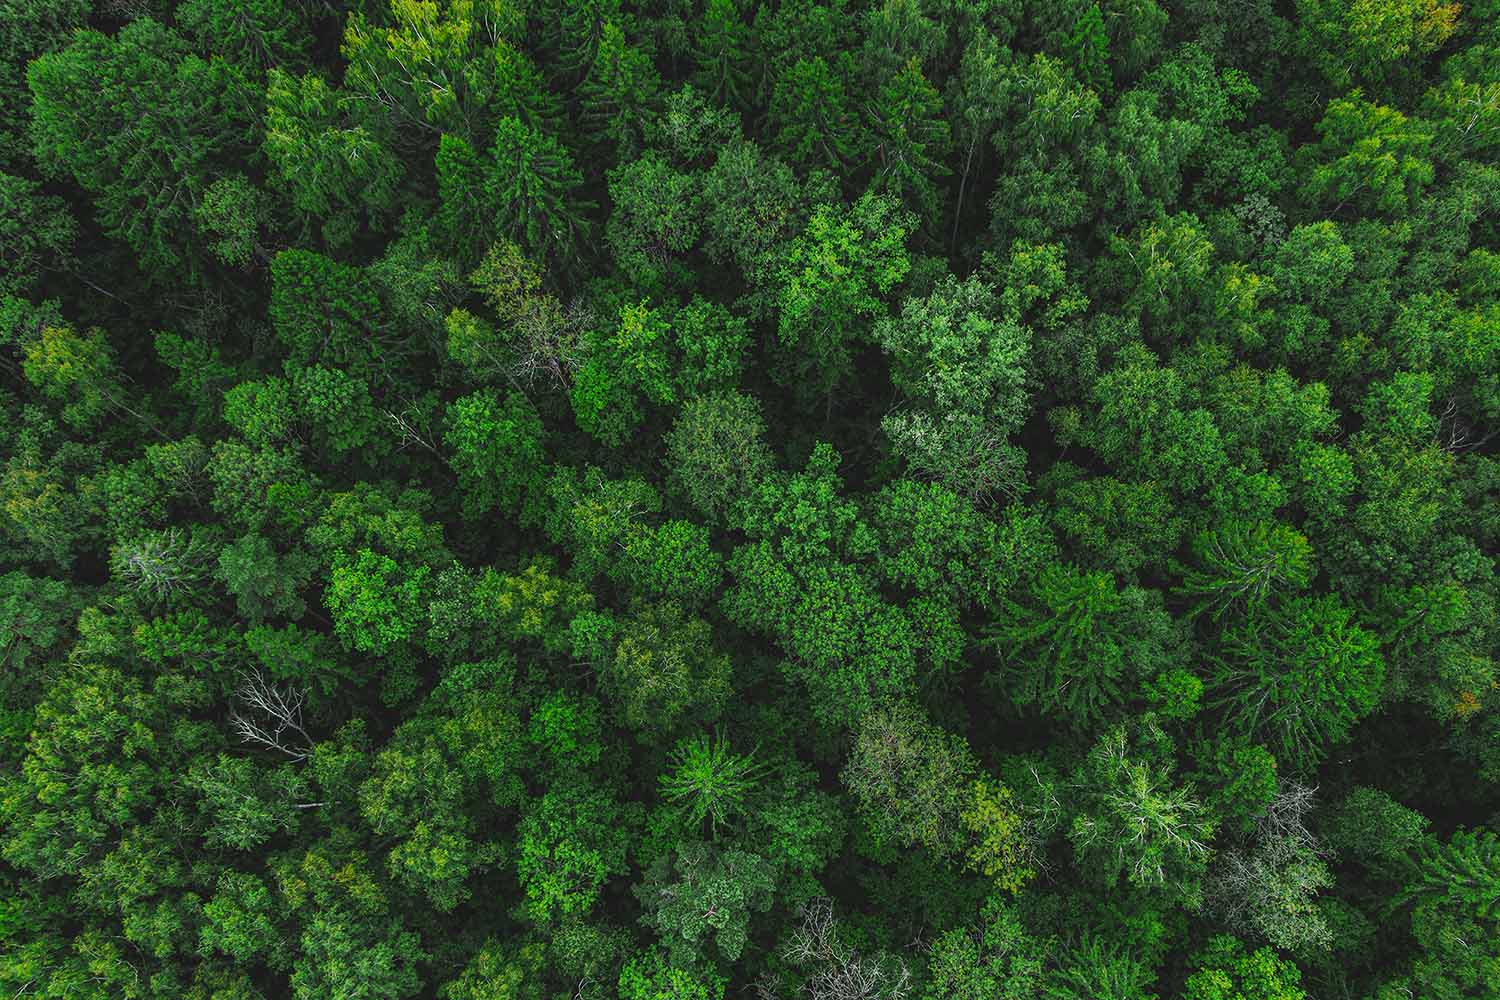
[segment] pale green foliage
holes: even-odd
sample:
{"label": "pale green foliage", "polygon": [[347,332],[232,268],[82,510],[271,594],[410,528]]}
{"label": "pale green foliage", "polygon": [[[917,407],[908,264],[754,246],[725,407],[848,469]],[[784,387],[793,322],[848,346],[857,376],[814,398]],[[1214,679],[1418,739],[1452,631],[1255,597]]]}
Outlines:
{"label": "pale green foliage", "polygon": [[1285,784],[1257,820],[1250,844],[1223,852],[1212,871],[1208,892],[1212,909],[1234,928],[1259,936],[1277,947],[1301,954],[1330,947],[1333,935],[1318,905],[1318,893],[1333,886],[1333,875],[1323,858],[1327,853],[1304,824],[1305,815],[1312,805],[1313,791],[1303,785]]}
{"label": "pale green foliage", "polygon": [[966,496],[984,499],[1015,496],[1020,490],[1024,456],[1008,439],[1023,423],[1029,408],[1026,366],[1030,349],[1030,331],[1001,316],[995,289],[972,276],[962,283],[950,275],[926,299],[907,299],[899,316],[883,319],[875,326],[874,337],[892,358],[892,380],[907,395],[907,402],[885,417],[881,425],[916,475],[946,484]]}
{"label": "pale green foliage", "polygon": [[1236,938],[1226,935],[1218,935],[1210,939],[1206,947],[1195,958],[1196,969],[1188,977],[1184,987],[1183,1000],[1305,1000],[1306,995],[1301,987],[1301,972],[1295,964],[1278,956],[1272,949],[1263,947],[1251,952]]}
{"label": "pale green foliage", "polygon": [[860,723],[850,757],[840,777],[854,799],[876,846],[908,848],[921,845],[941,854],[955,854],[964,842],[963,812],[975,805],[973,783],[978,765],[964,741],[927,721],[919,709],[905,700],[867,714]]}
{"label": "pale green foliage", "polygon": [[1334,210],[1353,202],[1387,214],[1407,211],[1422,189],[1434,180],[1434,167],[1430,158],[1433,135],[1428,126],[1389,107],[1368,102],[1357,89],[1347,97],[1331,101],[1317,127],[1321,141],[1313,148],[1314,164],[1304,184],[1304,194],[1320,204],[1332,206]]}
{"label": "pale green foliage", "polygon": [[341,50],[349,65],[344,86],[360,101],[372,105],[367,114],[388,116],[392,123],[402,128],[452,132],[471,137],[480,130],[484,112],[500,83],[497,54],[506,50],[525,32],[521,11],[507,0],[444,0],[437,2],[390,0],[386,11],[371,19],[357,12],[347,20]]}
{"label": "pale green foliage", "polygon": [[1149,718],[1138,724],[1113,726],[1094,744],[1076,775],[1081,807],[1067,832],[1081,864],[1109,887],[1123,880],[1133,886],[1157,890],[1193,905],[1201,898],[1201,880],[1208,861],[1216,821],[1195,796],[1193,790],[1176,779],[1169,766],[1159,761],[1159,745],[1165,738]]}

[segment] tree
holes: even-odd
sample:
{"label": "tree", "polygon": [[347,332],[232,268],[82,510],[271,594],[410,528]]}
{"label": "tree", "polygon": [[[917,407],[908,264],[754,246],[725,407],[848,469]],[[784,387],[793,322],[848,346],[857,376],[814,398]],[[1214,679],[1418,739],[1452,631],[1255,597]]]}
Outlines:
{"label": "tree", "polygon": [[864,81],[882,81],[890,79],[902,71],[902,67],[914,64],[919,67],[932,64],[945,55],[947,33],[941,23],[924,12],[921,4],[905,0],[884,3],[864,12],[861,25],[863,37],[859,55],[860,78]]}
{"label": "tree", "polygon": [[783,245],[800,231],[806,217],[804,189],[788,165],[765,153],[755,144],[736,137],[722,148],[702,180],[699,194],[703,212],[703,247],[712,260],[734,264],[751,288],[772,297]]}
{"label": "tree", "polygon": [[1012,906],[998,896],[990,896],[985,902],[978,919],[973,924],[948,930],[934,943],[929,958],[927,987],[923,995],[926,1000],[978,1000],[989,997],[1016,998],[1039,995],[1043,980],[1045,963],[1040,943],[1030,935]]}
{"label": "tree", "polygon": [[289,10],[285,0],[252,0],[246,3],[231,3],[224,0],[187,0],[176,8],[174,19],[183,32],[197,41],[199,45],[242,66],[260,71],[276,66],[299,67],[307,62],[310,41],[308,27],[296,9]]}
{"label": "tree", "polygon": [[766,476],[753,488],[739,526],[749,540],[733,552],[726,563],[733,582],[720,604],[732,623],[773,635],[787,656],[786,672],[811,688],[814,715],[847,726],[889,698],[910,694],[914,688],[919,638],[906,611],[885,600],[866,560],[875,551],[876,539],[855,503],[845,498],[836,473],[839,458],[827,445],[818,445],[800,474]]}
{"label": "tree", "polygon": [[803,988],[813,1000],[899,1000],[909,995],[913,985],[911,972],[902,959],[884,950],[863,952],[850,944],[845,926],[834,914],[832,901],[826,897],[815,897],[800,907],[800,920],[783,943],[781,951],[787,963],[794,968]]}
{"label": "tree", "polygon": [[1169,765],[1161,761],[1166,737],[1149,717],[1136,723],[1115,725],[1098,739],[1073,777],[1080,790],[1079,808],[1067,832],[1079,862],[1089,874],[1111,888],[1123,880],[1133,887],[1154,889],[1194,907],[1201,899],[1201,883],[1210,855],[1209,843],[1216,827],[1215,820],[1194,796],[1191,787],[1175,782]]}
{"label": "tree", "polygon": [[1002,599],[1003,623],[993,627],[986,638],[999,649],[1006,670],[994,678],[1016,704],[1055,714],[1080,727],[1094,723],[1131,695],[1131,681],[1179,667],[1181,639],[1151,593],[1135,587],[1120,591],[1108,574],[1049,564],[1032,583],[1026,604],[1007,598]]}
{"label": "tree", "polygon": [[1106,211],[1134,221],[1159,213],[1177,199],[1184,165],[1203,140],[1203,129],[1198,123],[1169,116],[1162,108],[1157,93],[1137,87],[1124,93],[1112,108],[1102,141],[1084,151],[1086,174],[1092,194],[1103,202]]}
{"label": "tree", "polygon": [[0,575],[0,647],[0,665],[5,671],[0,686],[0,712],[10,711],[31,703],[37,693],[37,676],[40,666],[58,653],[77,615],[76,596],[63,581],[12,571]]}
{"label": "tree", "polygon": [[638,159],[610,171],[609,192],[613,208],[604,235],[618,266],[629,280],[641,288],[658,288],[681,269],[679,258],[693,248],[698,242],[701,207],[697,198],[697,185],[693,176],[678,171],[656,154],[648,151]]}
{"label": "tree", "polygon": [[575,418],[582,428],[607,444],[618,445],[643,419],[641,399],[657,405],[668,405],[677,399],[669,351],[671,335],[666,312],[642,302],[622,305],[611,334],[594,337],[588,359],[581,365],[573,384],[571,397]]}
{"label": "tree", "polygon": [[526,943],[519,946],[503,944],[493,938],[487,938],[455,978],[439,987],[437,994],[443,1000],[487,1000],[498,997],[521,996],[532,998],[540,996],[535,981],[545,970],[544,948],[537,943]]}
{"label": "tree", "polygon": [[1256,934],[1277,947],[1300,954],[1330,947],[1333,935],[1317,904],[1318,891],[1333,886],[1333,876],[1323,859],[1326,853],[1304,823],[1305,815],[1312,806],[1313,789],[1288,782],[1257,819],[1252,841],[1244,848],[1225,851],[1217,861],[1209,883],[1210,905],[1231,927]]}
{"label": "tree", "polygon": [[1126,482],[1112,476],[1084,477],[1081,469],[1068,463],[1058,463],[1041,482],[1052,491],[1052,525],[1079,553],[1081,567],[1105,571],[1130,580],[1143,569],[1160,563],[1164,553],[1176,550],[1185,527],[1180,511],[1160,484],[1153,482]]}
{"label": "tree", "polygon": [[754,754],[739,755],[732,752],[723,736],[717,733],[711,738],[704,734],[680,741],[670,755],[672,771],[659,777],[659,789],[665,799],[678,805],[687,821],[688,828],[700,830],[707,820],[712,840],[718,842],[721,826],[727,826],[729,818],[742,813],[747,797],[763,774],[763,767],[754,760]]}
{"label": "tree", "polygon": [[1459,830],[1445,845],[1429,838],[1420,843],[1412,858],[1416,871],[1402,894],[1403,900],[1416,903],[1419,908],[1448,905],[1471,908],[1476,917],[1493,918],[1500,913],[1500,881],[1495,864],[1500,855],[1500,838],[1486,830],[1469,831]]}
{"label": "tree", "polygon": [[1423,105],[1423,117],[1434,124],[1438,146],[1451,156],[1481,156],[1495,148],[1497,131],[1500,122],[1500,82],[1477,80],[1478,73],[1466,66],[1447,71],[1441,84],[1427,92]]}
{"label": "tree", "polygon": [[542,290],[542,273],[512,240],[500,240],[490,247],[469,280],[505,326],[504,332],[462,308],[454,308],[445,319],[448,355],[481,382],[500,374],[508,375],[528,387],[541,378],[556,388],[568,390],[585,354],[586,328],[596,320],[588,306],[575,303],[567,307],[554,295]]}
{"label": "tree", "polygon": [[1272,949],[1263,947],[1250,952],[1241,941],[1231,935],[1215,935],[1194,959],[1195,969],[1187,978],[1183,996],[1188,1000],[1229,1000],[1234,997],[1249,1000],[1304,1000],[1306,995],[1301,987],[1301,971],[1293,962],[1280,958]]}
{"label": "tree", "polygon": [[1084,412],[1066,407],[1049,414],[1060,439],[1088,445],[1123,478],[1159,482],[1179,495],[1198,495],[1211,483],[1223,484],[1230,479],[1222,435],[1211,413],[1202,407],[1193,407],[1186,383],[1175,368],[1162,366],[1155,354],[1137,343],[1119,351],[1111,368],[1095,380],[1088,393],[1092,407]]}
{"label": "tree", "polygon": [[1381,213],[1398,214],[1409,211],[1422,189],[1433,181],[1435,170],[1430,158],[1433,135],[1428,127],[1389,107],[1367,102],[1358,89],[1343,98],[1330,101],[1317,127],[1320,142],[1307,148],[1308,167],[1302,193],[1313,203],[1322,207],[1332,204],[1334,213],[1348,204]]}
{"label": "tree", "polygon": [[279,889],[288,906],[303,918],[299,957],[294,961],[290,981],[293,996],[300,1000],[333,994],[366,1000],[382,997],[402,998],[419,994],[423,985],[417,967],[427,959],[417,934],[389,912],[386,892],[373,875],[362,852],[344,852],[330,844],[318,844],[275,865]]}
{"label": "tree", "polygon": [[287,964],[288,944],[284,929],[278,926],[279,904],[272,889],[258,876],[227,869],[219,875],[213,896],[204,904],[204,921],[199,948],[204,953],[220,952],[241,963],[250,963],[260,959],[271,965],[284,968]]}
{"label": "tree", "polygon": [[981,778],[972,783],[970,803],[959,813],[960,824],[969,835],[969,843],[965,851],[965,868],[993,880],[997,887],[1017,893],[1036,873],[1032,831],[1025,828],[1026,822],[1010,788],[989,778]]}
{"label": "tree", "polygon": [[720,847],[699,842],[682,843],[676,851],[659,859],[635,891],[645,911],[641,922],[658,930],[664,941],[668,957],[678,967],[700,966],[707,951],[707,940],[711,934],[716,952],[726,962],[738,961],[748,940],[748,926],[752,913],[769,909],[776,875],[763,858],[731,847]]}
{"label": "tree", "polygon": [[889,707],[873,711],[861,719],[850,758],[840,777],[857,804],[875,847],[883,849],[923,846],[942,856],[957,854],[964,840],[960,816],[966,805],[978,766],[965,742],[927,721],[919,709],[908,702],[898,700]]}
{"label": "tree", "polygon": [[332,367],[367,372],[377,371],[396,359],[384,350],[388,343],[379,334],[379,299],[363,270],[341,264],[323,255],[301,250],[284,250],[272,260],[270,317],[290,362],[300,367],[323,362]]}
{"label": "tree", "polygon": [[40,1],[11,4],[0,18],[0,172],[16,173],[30,155],[25,116],[29,105],[26,75],[29,61],[43,53],[64,47],[71,33],[86,24],[90,6],[80,0]]}
{"label": "tree", "polygon": [[695,80],[709,100],[732,107],[745,107],[750,97],[752,31],[743,19],[735,0],[709,0],[705,8],[701,26],[693,45],[693,57],[698,69]]}
{"label": "tree", "polygon": [[306,692],[292,685],[278,685],[268,680],[259,669],[251,669],[241,674],[233,696],[237,705],[230,718],[231,728],[242,744],[261,750],[274,751],[294,763],[305,762],[312,755],[314,740],[305,727],[303,711],[306,700]]}
{"label": "tree", "polygon": [[661,511],[661,500],[655,490],[641,478],[617,480],[606,478],[600,469],[590,466],[581,473],[569,467],[557,467],[549,481],[547,490],[553,505],[544,527],[550,537],[570,550],[573,559],[570,575],[583,580],[592,580],[612,569],[619,551],[646,532],[646,518]]}
{"label": "tree", "polygon": [[[879,491],[868,506],[868,517],[880,543],[874,566],[886,587],[905,598],[905,606],[924,635],[925,654],[935,667],[949,667],[965,653],[970,641],[957,619],[974,606],[989,609],[1012,582],[1009,575],[1017,569],[1008,546],[1024,547],[1037,538],[1021,539],[1040,527],[1016,510],[1003,526],[989,520],[973,503],[941,485],[901,479]],[[949,632],[952,642],[939,639],[939,632]]]}
{"label": "tree", "polygon": [[1104,14],[1109,40],[1109,53],[1113,71],[1117,79],[1132,79],[1147,68],[1160,52],[1170,16],[1167,10],[1153,0],[1101,0],[1099,5]]}
{"label": "tree", "polygon": [[369,381],[340,369],[319,364],[298,367],[289,363],[285,368],[301,424],[307,428],[307,441],[313,453],[320,456],[344,456],[348,453],[386,437],[374,404]]}
{"label": "tree", "polygon": [[934,180],[950,172],[942,163],[950,144],[949,126],[942,116],[942,101],[938,92],[923,75],[914,56],[900,71],[884,82],[870,110],[873,123],[874,156],[878,164],[875,180],[880,189],[901,198],[929,218],[936,215],[938,195]]}
{"label": "tree", "polygon": [[1046,978],[1043,995],[1050,1000],[1082,1000],[1086,997],[1102,1000],[1130,1000],[1139,996],[1151,1000],[1154,995],[1146,993],[1151,981],[1150,969],[1118,945],[1087,934],[1083,939],[1062,951]]}
{"label": "tree", "polygon": [[643,124],[654,116],[662,81],[648,52],[630,43],[620,25],[611,20],[603,22],[592,64],[579,87],[582,123],[585,134],[595,147],[609,145],[621,161],[639,152]]}
{"label": "tree", "polygon": [[1206,296],[1216,250],[1198,220],[1190,214],[1182,213],[1171,217],[1144,223],[1136,228],[1128,240],[1118,237],[1111,238],[1111,249],[1128,278],[1123,279],[1132,289],[1127,302],[1142,315],[1143,330],[1155,338],[1170,341],[1180,336],[1187,317],[1193,313],[1197,300]]}
{"label": "tree", "polygon": [[365,116],[387,119],[392,126],[410,131],[452,133],[474,142],[483,136],[483,115],[495,94],[503,53],[524,34],[524,23],[517,10],[502,0],[447,0],[441,3],[411,3],[392,0],[386,16],[370,19],[357,12],[345,23],[341,51],[348,64],[344,88],[364,106]]}
{"label": "tree", "polygon": [[[167,954],[192,945],[187,908],[187,859],[179,848],[177,834],[194,822],[187,796],[179,796],[172,777],[186,772],[195,750],[214,741],[214,726],[190,718],[212,703],[206,686],[181,673],[163,668],[150,689],[138,672],[100,663],[98,643],[117,644],[128,637],[139,616],[124,614],[109,620],[95,610],[82,627],[96,641],[75,646],[80,658],[64,666],[37,703],[29,732],[5,787],[7,819],[0,845],[6,863],[58,888],[57,899],[88,915],[88,928],[66,932],[72,947],[85,944],[90,931],[110,934],[126,951]],[[114,961],[101,959],[97,974],[105,974]]]}
{"label": "tree", "polygon": [[754,852],[763,857],[781,873],[783,898],[796,898],[816,893],[809,876],[822,870],[840,852],[848,824],[840,799],[820,788],[818,775],[806,764],[784,758],[759,777],[754,805],[746,813],[749,841],[755,845]]}
{"label": "tree", "polygon": [[308,802],[310,789],[305,778],[286,763],[272,769],[259,767],[252,759],[221,754],[215,758],[196,761],[183,784],[202,797],[200,807],[208,822],[204,843],[215,848],[226,848],[238,851],[251,851],[279,833],[296,833],[301,810],[321,804]]}
{"label": "tree", "polygon": [[925,299],[907,299],[899,316],[878,320],[873,336],[892,359],[892,381],[907,395],[907,403],[885,417],[881,426],[918,476],[934,480],[976,500],[1018,494],[1023,456],[1007,439],[1019,429],[1028,412],[1027,365],[1030,348],[1030,332],[1013,321],[1002,320],[994,288],[973,276],[961,283],[950,275]]}
{"label": "tree", "polygon": [[965,195],[971,175],[981,167],[992,136],[1005,114],[1003,94],[1004,68],[1010,54],[989,31],[978,31],[966,45],[957,72],[950,79],[945,102],[954,118],[951,128],[956,148],[963,156],[954,209],[954,222],[950,242],[956,245],[960,224],[964,217]]}
{"label": "tree", "polygon": [[856,156],[861,145],[857,121],[851,108],[845,81],[821,56],[796,61],[777,77],[770,105],[770,119],[774,132],[776,146],[795,164],[805,169],[817,165],[837,171],[846,167]]}
{"label": "tree", "polygon": [[[673,165],[680,168],[708,166],[721,150],[735,143],[743,143],[740,115],[723,104],[711,102],[690,82],[666,96],[660,117],[647,123],[646,142],[648,147],[664,151]],[[705,13],[705,18],[711,18],[719,7]]]}
{"label": "tree", "polygon": [[101,226],[134,250],[148,275],[159,282],[176,268],[199,269],[201,253],[192,214],[217,174],[252,154],[258,109],[248,82],[234,63],[191,55],[183,38],[147,16],[131,21],[113,38],[92,30],[79,30],[65,49],[39,57],[28,70],[37,157],[52,170],[69,175],[93,197]]}
{"label": "tree", "polygon": [[217,560],[217,575],[236,600],[239,613],[253,623],[269,617],[282,617],[293,620],[301,618],[306,607],[298,592],[307,585],[314,571],[313,563],[304,551],[281,555],[264,535],[252,532],[223,548]]}
{"label": "tree", "polygon": [[503,852],[487,828],[497,809],[515,804],[524,794],[515,772],[522,745],[521,724],[511,705],[509,689],[513,667],[507,658],[450,667],[434,691],[371,762],[370,775],[358,789],[359,809],[373,831],[391,845],[386,865],[395,881],[426,896],[437,910],[447,912],[471,896],[470,879],[493,865]]}
{"label": "tree", "polygon": [[448,427],[443,441],[453,452],[452,464],[457,472],[466,506],[476,515],[497,509],[516,513],[522,521],[537,519],[542,481],[544,427],[529,399],[515,391],[502,398],[492,390],[461,397],[447,408]]}
{"label": "tree", "polygon": [[466,140],[454,134],[443,135],[436,155],[441,205],[437,219],[465,260],[477,260],[482,249],[501,237],[518,243],[530,256],[559,261],[568,259],[570,249],[583,233],[582,205],[568,199],[582,179],[568,151],[551,136],[515,118],[506,116],[496,124],[494,144],[488,157],[480,157]]}
{"label": "tree", "polygon": [[853,207],[821,206],[814,211],[804,231],[787,248],[778,269],[778,337],[782,346],[794,352],[799,387],[820,389],[831,405],[834,388],[849,375],[858,326],[850,321],[872,319],[884,309],[880,298],[905,276],[911,264],[903,243],[914,222],[891,198],[865,194]]}
{"label": "tree", "polygon": [[1108,41],[1103,14],[1098,3],[1089,3],[1082,6],[1081,12],[1066,41],[1064,53],[1076,78],[1084,85],[1098,92],[1108,91],[1110,82]]}
{"label": "tree", "polygon": [[620,972],[618,983],[619,996],[624,1000],[723,1000],[724,980],[712,972],[695,974],[673,965],[659,949],[652,948],[626,962]]}
{"label": "tree", "polygon": [[229,267],[249,268],[252,259],[263,260],[270,256],[259,240],[261,229],[266,225],[269,209],[265,195],[240,175],[219,178],[204,192],[202,200],[194,210],[194,219],[200,236],[210,240],[209,251],[222,263]]}
{"label": "tree", "polygon": [[1042,53],[1011,64],[1000,92],[1005,96],[1005,117],[991,138],[998,158],[1010,167],[998,180],[990,204],[993,232],[998,246],[1007,246],[1017,237],[1040,243],[1080,223],[1086,215],[1087,198],[1081,186],[1082,154],[1097,125],[1101,107],[1099,96],[1076,80],[1063,63]]}
{"label": "tree", "polygon": [[1458,830],[1445,845],[1429,838],[1412,854],[1414,872],[1398,899],[1412,903],[1411,929],[1420,947],[1409,971],[1388,985],[1391,996],[1406,990],[1421,991],[1440,996],[1482,995],[1500,966],[1500,949],[1495,948],[1497,903],[1500,899],[1500,880],[1495,879],[1500,843],[1491,832]]}
{"label": "tree", "polygon": [[1376,637],[1354,623],[1352,611],[1332,596],[1289,598],[1229,632],[1224,641],[1226,656],[1216,666],[1212,703],[1224,710],[1226,723],[1241,733],[1269,740],[1283,762],[1296,766],[1322,759],[1331,744],[1344,740],[1354,722],[1374,709],[1381,695],[1385,666]]}
{"label": "tree", "polygon": [[262,149],[273,167],[272,184],[289,199],[291,207],[307,221],[321,222],[321,236],[331,248],[347,244],[362,223],[378,230],[395,204],[397,189],[405,173],[402,161],[392,150],[389,132],[355,115],[350,98],[314,73],[295,76],[273,66],[268,76]]}
{"label": "tree", "polygon": [[1374,84],[1402,71],[1441,46],[1455,30],[1460,5],[1439,0],[1398,0],[1394,3],[1380,4],[1350,0],[1297,0],[1298,24],[1297,43],[1336,88],[1345,88],[1357,80]]}
{"label": "tree", "polygon": [[1181,592],[1198,598],[1196,612],[1213,609],[1215,618],[1230,607],[1242,607],[1254,614],[1279,590],[1289,591],[1305,587],[1312,577],[1311,548],[1306,538],[1286,525],[1258,523],[1253,525],[1232,524],[1219,531],[1204,531],[1193,540],[1192,549],[1201,568],[1185,571]]}
{"label": "tree", "polygon": [[736,523],[738,507],[747,500],[758,481],[772,470],[772,457],[765,441],[765,430],[758,401],[741,393],[725,392],[695,397],[684,404],[667,438],[667,462],[672,483],[711,524]]}
{"label": "tree", "polygon": [[1369,866],[1399,862],[1407,859],[1426,833],[1429,822],[1422,814],[1402,805],[1380,790],[1366,786],[1353,788],[1332,811],[1324,826],[1326,838],[1330,847]]}
{"label": "tree", "polygon": [[65,423],[81,429],[94,423],[112,409],[134,418],[150,429],[156,429],[150,418],[132,405],[125,384],[126,378],[115,361],[115,353],[102,330],[95,328],[80,334],[67,324],[42,328],[39,337],[24,346],[23,374],[45,397],[64,404],[61,413]]}
{"label": "tree", "polygon": [[427,566],[404,567],[389,556],[362,547],[355,555],[338,560],[331,572],[325,598],[336,632],[350,649],[379,654],[389,651],[393,645],[414,638],[423,619],[424,597],[429,585],[430,570]]}
{"label": "tree", "polygon": [[41,193],[39,185],[34,181],[0,171],[0,275],[0,297],[28,294],[47,273],[60,271],[69,266],[79,227],[61,198]]}
{"label": "tree", "polygon": [[683,399],[737,387],[742,379],[751,345],[751,334],[747,319],[708,299],[695,295],[687,305],[676,311],[672,318],[672,334],[681,360],[676,364],[678,389]]}
{"label": "tree", "polygon": [[894,848],[926,847],[941,859],[958,862],[1005,889],[1017,892],[1034,873],[1029,836],[1008,786],[978,772],[978,765],[964,740],[928,723],[910,702],[900,701],[869,713],[860,722],[842,780],[855,799],[878,857],[889,857]]}
{"label": "tree", "polygon": [[547,926],[558,918],[586,912],[596,903],[604,882],[627,871],[626,850],[631,838],[629,827],[621,824],[629,815],[609,794],[576,779],[554,787],[528,806],[517,828],[517,876],[526,895],[525,914],[534,922]]}
{"label": "tree", "polygon": [[710,628],[700,619],[687,617],[676,603],[664,603],[646,606],[616,624],[598,616],[584,616],[574,621],[575,646],[591,656],[605,689],[627,727],[653,737],[668,734],[690,722],[712,723],[730,692],[731,667],[728,658],[712,646]]}

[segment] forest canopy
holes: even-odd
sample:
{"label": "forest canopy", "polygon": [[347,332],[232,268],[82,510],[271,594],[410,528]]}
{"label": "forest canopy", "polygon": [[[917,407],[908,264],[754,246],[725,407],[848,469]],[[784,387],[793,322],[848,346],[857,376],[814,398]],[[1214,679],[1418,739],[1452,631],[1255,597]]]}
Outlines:
{"label": "forest canopy", "polygon": [[1500,997],[1500,0],[2,0],[0,26],[0,996],[45,1000],[1451,1000]]}

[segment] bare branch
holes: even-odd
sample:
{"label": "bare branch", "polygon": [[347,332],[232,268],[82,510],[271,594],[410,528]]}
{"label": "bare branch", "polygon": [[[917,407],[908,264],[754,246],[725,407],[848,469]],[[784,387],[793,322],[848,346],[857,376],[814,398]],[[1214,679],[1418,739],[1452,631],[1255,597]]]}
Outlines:
{"label": "bare branch", "polygon": [[294,687],[281,688],[268,682],[259,669],[241,672],[241,682],[235,692],[235,699],[241,704],[232,713],[230,719],[231,728],[243,743],[264,749],[276,751],[295,761],[303,761],[311,754],[314,741],[304,727],[302,713],[306,694]]}

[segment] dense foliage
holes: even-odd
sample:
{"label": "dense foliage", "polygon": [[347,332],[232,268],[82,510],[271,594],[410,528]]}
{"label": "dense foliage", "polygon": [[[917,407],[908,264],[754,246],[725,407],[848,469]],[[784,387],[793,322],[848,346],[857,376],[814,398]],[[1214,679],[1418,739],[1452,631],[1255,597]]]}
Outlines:
{"label": "dense foliage", "polygon": [[1500,0],[3,0],[0,15],[0,996],[47,998],[563,1000],[1264,1000],[1500,998]]}

